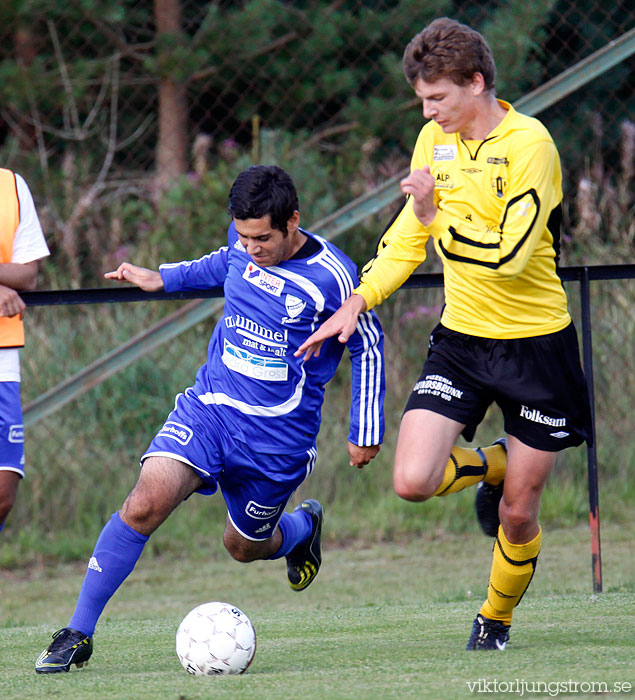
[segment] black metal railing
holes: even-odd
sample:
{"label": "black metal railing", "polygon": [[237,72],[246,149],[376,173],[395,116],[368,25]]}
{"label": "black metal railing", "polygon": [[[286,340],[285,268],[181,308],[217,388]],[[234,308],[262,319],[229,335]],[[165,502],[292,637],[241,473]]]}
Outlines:
{"label": "black metal railing", "polygon": [[[602,592],[602,577],[598,471],[595,429],[595,409],[590,286],[595,281],[635,279],[635,264],[582,266],[560,268],[558,272],[563,282],[579,282],[583,363],[589,389],[593,423],[593,444],[587,447],[589,514],[591,541],[593,592]],[[188,313],[178,312],[157,324],[158,332],[153,348],[200,320],[201,315],[209,315],[220,307],[206,304],[205,299],[223,298],[222,286],[205,290],[171,293],[161,292],[148,293],[135,288],[105,288],[70,290],[46,290],[23,293],[21,295],[27,306],[118,303],[157,300],[198,300],[202,309],[195,313],[191,312],[198,304],[189,305]],[[145,331],[141,336],[135,338],[31,402],[24,409],[25,425],[34,422],[44,415],[51,413],[113,374],[148,351],[147,340],[152,332]],[[443,287],[443,274],[414,274],[402,285],[402,289]],[[108,372],[104,369],[108,363]]]}

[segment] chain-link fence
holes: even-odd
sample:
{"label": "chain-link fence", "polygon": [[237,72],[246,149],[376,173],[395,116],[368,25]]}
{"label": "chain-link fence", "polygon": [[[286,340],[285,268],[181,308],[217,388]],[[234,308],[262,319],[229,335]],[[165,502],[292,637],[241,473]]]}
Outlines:
{"label": "chain-link fence", "polygon": [[[199,183],[220,182],[221,201],[237,170],[253,161],[279,161],[298,179],[308,222],[327,213],[406,167],[421,120],[421,108],[402,75],[401,56],[408,39],[433,18],[444,14],[469,23],[483,32],[493,48],[498,67],[498,94],[513,102],[635,27],[635,7],[628,1],[605,3],[594,0],[479,1],[421,0],[122,0],[6,0],[0,8],[0,163],[24,174],[33,188],[55,256],[48,280],[59,286],[85,286],[101,271],[97,263],[132,245],[175,209],[192,217],[203,209],[212,221],[217,210],[207,211],[205,198],[191,195]],[[568,198],[567,221],[571,233],[580,229],[581,236],[619,237],[632,223],[632,180],[635,64],[630,58],[540,114],[552,132],[562,154]]]}
{"label": "chain-link fence", "polygon": [[[291,172],[299,189],[304,224],[308,225],[406,168],[421,121],[421,107],[401,74],[401,56],[408,39],[434,17],[448,15],[482,30],[498,60],[498,95],[513,102],[634,28],[635,8],[630,2],[601,3],[597,0],[476,1],[380,0],[229,1],[189,0],[7,0],[0,6],[0,164],[22,173],[31,186],[53,255],[44,266],[39,288],[102,286],[102,273],[125,258],[146,265],[198,256],[220,244],[227,222],[225,209],[228,188],[238,171],[253,162],[276,162]],[[20,547],[36,551],[47,522],[86,535],[84,550],[75,538],[46,543],[60,554],[85,556],[102,524],[134,482],[137,458],[170,409],[172,395],[189,385],[203,360],[212,322],[210,318],[26,431],[27,479],[8,525]],[[634,64],[631,57],[538,115],[552,132],[562,155],[567,199],[563,248],[563,264],[633,262],[633,244]],[[439,290],[400,291],[382,309],[390,351],[389,437],[375,477],[361,482],[345,470],[343,419],[339,407],[348,400],[345,374],[327,390],[321,461],[343,469],[316,471],[313,482],[329,502],[355,491],[357,509],[372,502],[378,490],[389,494],[392,441],[403,401],[419,367],[427,334],[438,316],[442,298]],[[176,302],[28,309],[26,347],[22,354],[25,404],[179,307]],[[594,283],[593,309],[600,472],[616,484],[633,483],[632,421],[634,389],[632,283]],[[548,493],[543,509],[554,522],[575,522],[586,517],[584,452],[568,451],[552,498]],[[391,213],[384,212],[337,241],[360,264],[366,260]],[[478,438],[496,438],[501,427],[491,416]],[[614,518],[628,497],[628,485],[612,510]],[[575,286],[569,291],[576,309]]]}
{"label": "chain-link fence", "polygon": [[[107,517],[118,508],[137,478],[139,458],[173,406],[173,397],[192,384],[197,369],[205,359],[207,342],[215,320],[212,316],[100,383],[98,376],[88,383],[96,386],[26,428],[27,475],[7,525],[0,561],[5,566],[43,556],[86,557]],[[329,538],[360,536],[364,538],[398,537],[445,528],[456,533],[472,526],[472,489],[416,510],[393,495],[391,469],[401,410],[423,363],[428,335],[437,322],[443,302],[442,289],[399,289],[379,310],[386,335],[387,382],[386,411],[387,427],[383,450],[363,473],[349,467],[346,447],[350,382],[346,361],[327,388],[316,470],[295,497],[317,497],[329,507]],[[597,444],[601,515],[604,523],[632,522],[632,504],[635,493],[632,417],[635,407],[635,368],[632,351],[635,328],[633,279],[592,282],[591,289]],[[23,395],[27,409],[31,401],[149,328],[167,314],[176,313],[185,303],[154,301],[122,304],[34,307],[28,309],[29,344],[23,353]],[[541,516],[546,529],[588,522],[587,455],[583,446],[562,452],[543,497]],[[205,552],[219,548],[225,515],[223,500],[219,498],[193,498],[151,538],[153,550],[177,552],[191,543]],[[479,429],[476,444],[489,445],[503,430],[500,412],[492,409]],[[579,283],[565,283],[576,325],[581,330]],[[367,523],[360,532],[355,527],[359,522]]]}

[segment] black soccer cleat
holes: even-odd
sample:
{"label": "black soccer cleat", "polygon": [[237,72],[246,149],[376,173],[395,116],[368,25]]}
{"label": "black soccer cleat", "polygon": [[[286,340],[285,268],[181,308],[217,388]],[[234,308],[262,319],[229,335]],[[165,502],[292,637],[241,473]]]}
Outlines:
{"label": "black soccer cleat", "polygon": [[291,588],[296,591],[301,591],[308,587],[317,575],[321,565],[321,534],[323,519],[323,508],[317,500],[307,499],[297,506],[294,511],[303,510],[311,515],[313,526],[310,536],[303,542],[299,544],[286,556],[288,577]]}
{"label": "black soccer cleat", "polygon": [[[504,480],[498,485],[494,486],[483,481],[478,484],[476,494],[475,507],[478,521],[485,534],[491,537],[496,537],[500,523],[499,512],[499,505],[503,494],[504,484]],[[501,438],[492,443],[492,445],[500,444],[507,452],[507,438]]]}
{"label": "black soccer cleat", "polygon": [[53,641],[39,656],[35,664],[35,673],[53,673],[68,672],[73,663],[79,668],[86,665],[92,654],[93,646],[93,639],[78,631],[70,628],[62,628],[52,635]]}
{"label": "black soccer cleat", "polygon": [[467,651],[474,650],[497,650],[504,651],[506,647],[509,637],[510,626],[498,621],[492,620],[479,614],[475,618],[471,635],[466,648]]}

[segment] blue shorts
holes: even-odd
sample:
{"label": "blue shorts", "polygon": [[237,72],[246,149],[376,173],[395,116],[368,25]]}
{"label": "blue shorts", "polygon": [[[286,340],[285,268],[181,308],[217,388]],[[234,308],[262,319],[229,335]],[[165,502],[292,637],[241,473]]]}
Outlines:
{"label": "blue shorts", "polygon": [[19,382],[0,382],[0,471],[13,471],[24,477],[25,456],[24,451],[24,434]]}
{"label": "blue shorts", "polygon": [[162,456],[177,460],[192,467],[207,485],[197,492],[208,495],[215,493],[219,485],[227,506],[230,519],[237,531],[246,538],[255,541],[266,540],[272,535],[293,493],[312,471],[317,457],[316,447],[285,455],[257,452],[244,443],[233,439],[231,426],[224,424],[220,408],[215,405],[204,405],[189,388],[185,393],[177,395],[174,408],[142,457],[141,462],[151,456]]}

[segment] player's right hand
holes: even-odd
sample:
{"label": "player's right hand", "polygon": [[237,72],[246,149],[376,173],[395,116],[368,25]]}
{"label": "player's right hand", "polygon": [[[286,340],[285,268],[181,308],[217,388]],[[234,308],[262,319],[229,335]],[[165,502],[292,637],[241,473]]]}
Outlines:
{"label": "player's right hand", "polygon": [[358,446],[348,441],[349,462],[350,466],[354,466],[361,469],[368,464],[378,453],[381,448],[381,445],[365,446]]}
{"label": "player's right hand", "polygon": [[422,169],[415,169],[405,178],[401,180],[400,185],[402,192],[413,197],[413,210],[419,221],[426,226],[430,225],[436,216],[437,211],[437,207],[434,201],[435,181],[430,169],[429,165],[424,165]]}
{"label": "player's right hand", "polygon": [[160,273],[156,271],[134,265],[128,262],[122,262],[117,269],[117,270],[105,273],[104,278],[128,282],[140,287],[143,291],[152,292],[163,289],[163,282]]}

